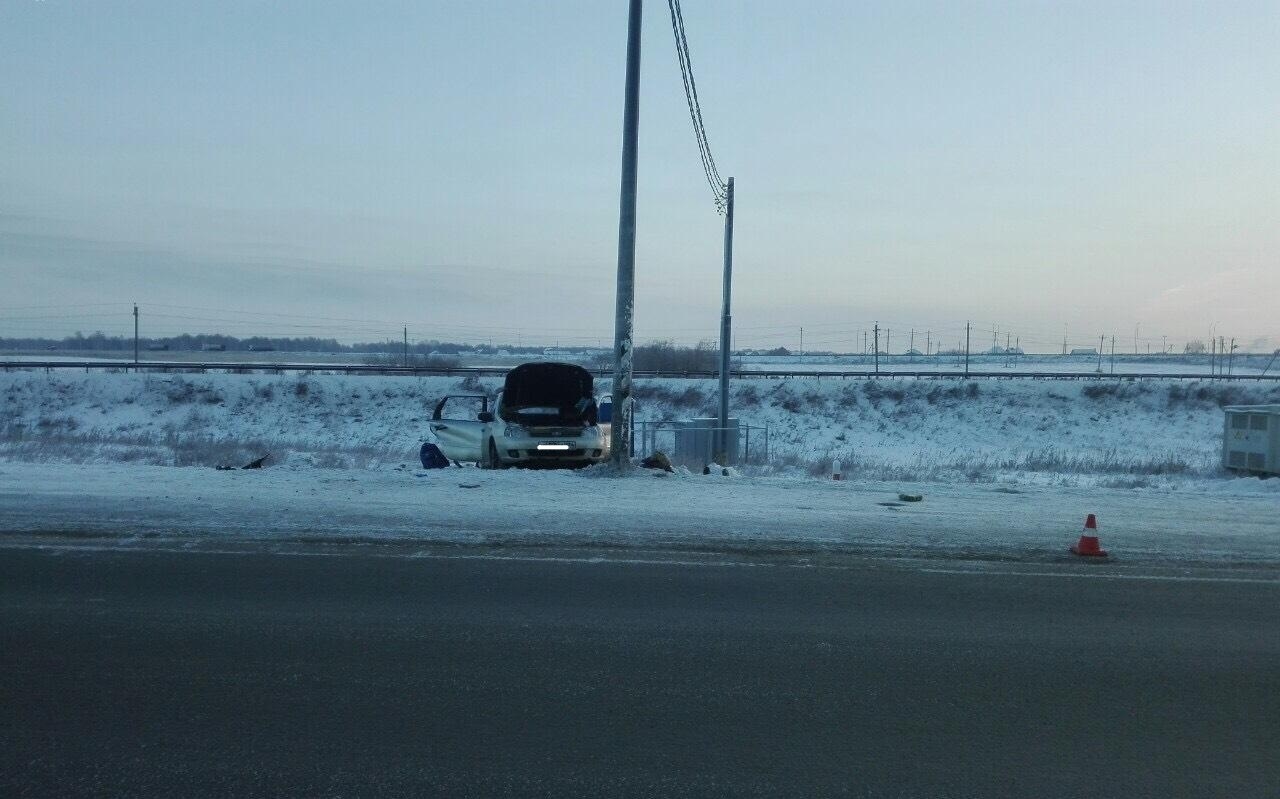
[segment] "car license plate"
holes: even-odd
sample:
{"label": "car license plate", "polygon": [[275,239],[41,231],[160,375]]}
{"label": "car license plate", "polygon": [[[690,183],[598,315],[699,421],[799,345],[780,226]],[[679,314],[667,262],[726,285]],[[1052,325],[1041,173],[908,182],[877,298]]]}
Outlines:
{"label": "car license plate", "polygon": [[566,451],[571,448],[569,444],[565,443],[541,443],[537,445],[537,450],[542,451]]}

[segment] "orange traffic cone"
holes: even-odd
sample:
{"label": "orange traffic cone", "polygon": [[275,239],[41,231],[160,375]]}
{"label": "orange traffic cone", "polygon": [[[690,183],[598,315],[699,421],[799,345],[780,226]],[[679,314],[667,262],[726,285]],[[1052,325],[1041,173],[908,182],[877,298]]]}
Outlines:
{"label": "orange traffic cone", "polygon": [[1070,547],[1070,552],[1079,556],[1092,557],[1106,557],[1108,553],[1100,548],[1095,514],[1089,513],[1086,519],[1083,532],[1077,544]]}

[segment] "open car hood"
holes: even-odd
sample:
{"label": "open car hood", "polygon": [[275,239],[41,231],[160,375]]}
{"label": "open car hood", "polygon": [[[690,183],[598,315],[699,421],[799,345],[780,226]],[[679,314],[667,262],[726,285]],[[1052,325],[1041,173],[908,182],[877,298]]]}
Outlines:
{"label": "open car hood", "polygon": [[499,414],[503,420],[514,423],[535,425],[558,424],[595,424],[596,414],[593,387],[593,376],[584,368],[571,364],[547,362],[523,364],[513,369],[506,375]]}

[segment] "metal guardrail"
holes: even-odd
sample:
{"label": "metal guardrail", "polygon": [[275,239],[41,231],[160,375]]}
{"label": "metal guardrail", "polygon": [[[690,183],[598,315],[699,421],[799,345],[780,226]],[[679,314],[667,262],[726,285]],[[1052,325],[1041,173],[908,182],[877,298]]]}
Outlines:
{"label": "metal guardrail", "polygon": [[[280,373],[291,372],[421,376],[504,376],[511,367],[443,367],[346,364],[223,362],[142,361],[138,363],[94,359],[78,361],[0,361],[0,370],[103,370],[153,372],[177,372]],[[1202,373],[1088,372],[980,371],[903,370],[898,371],[849,370],[843,371],[770,369],[731,372],[732,379],[772,378],[893,379],[967,379],[971,380],[1014,379],[1070,380],[1186,380],[1280,382],[1280,374],[1255,374],[1213,375]],[[636,370],[635,378],[666,378],[711,379],[719,377],[716,371],[694,371]],[[591,369],[596,377],[612,377],[612,369]]]}

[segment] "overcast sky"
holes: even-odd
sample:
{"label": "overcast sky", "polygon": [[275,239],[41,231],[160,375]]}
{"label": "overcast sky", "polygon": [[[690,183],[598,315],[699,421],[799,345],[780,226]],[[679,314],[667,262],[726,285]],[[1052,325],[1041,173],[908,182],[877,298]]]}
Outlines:
{"label": "overcast sky", "polygon": [[[314,333],[352,339],[410,336],[609,344],[612,338],[626,1],[344,3],[0,0],[0,335],[131,329],[127,303],[138,302],[150,332]],[[685,2],[684,13],[709,136],[722,173],[737,177],[735,316],[739,346],[795,346],[803,324],[807,347],[857,348],[869,323],[934,331],[953,345],[968,318],[989,338],[993,324],[1040,350],[1114,333],[1130,349],[1137,324],[1144,339],[1206,337],[1211,325],[1253,347],[1280,346],[1280,10],[1278,3],[997,3]],[[650,0],[645,9],[641,112],[636,325],[638,338],[714,339],[718,325],[722,223],[700,170],[676,62],[666,4]]]}

